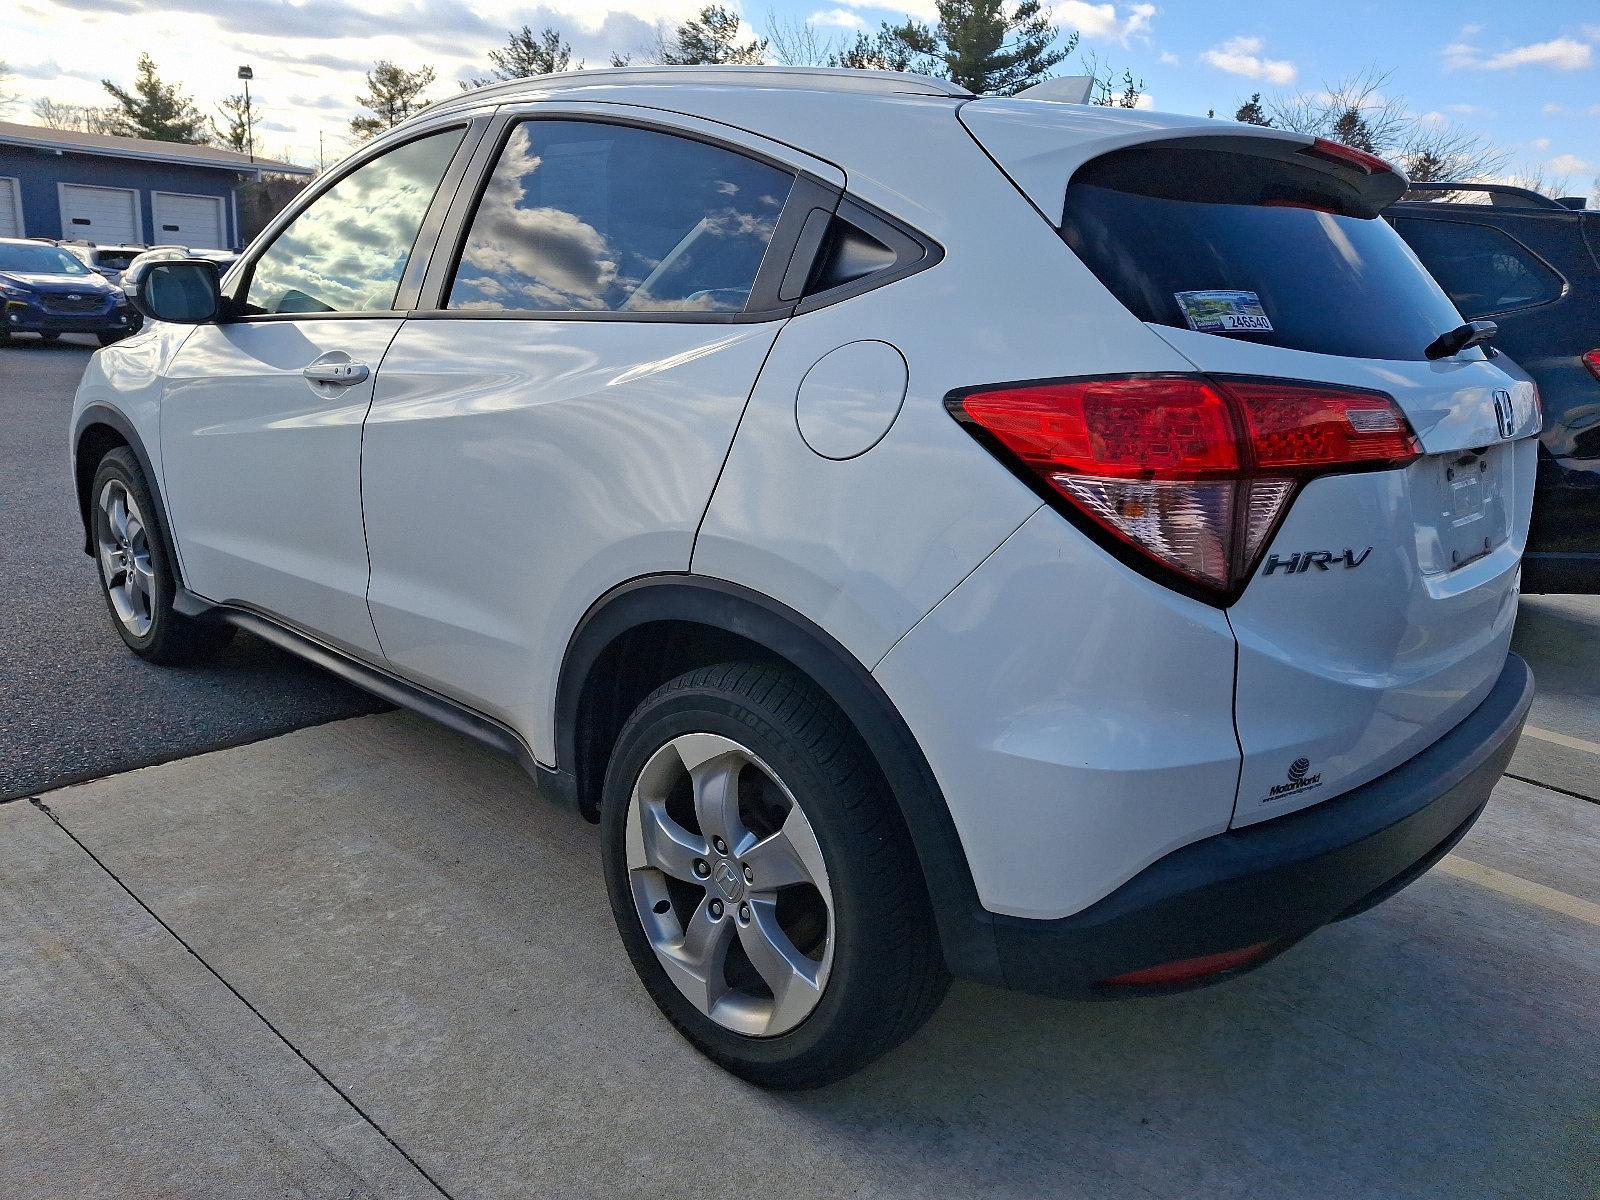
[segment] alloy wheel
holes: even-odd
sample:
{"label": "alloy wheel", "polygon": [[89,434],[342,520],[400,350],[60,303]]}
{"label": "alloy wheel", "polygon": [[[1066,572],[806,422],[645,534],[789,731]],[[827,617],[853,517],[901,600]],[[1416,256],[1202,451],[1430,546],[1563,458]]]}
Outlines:
{"label": "alloy wheel", "polygon": [[97,500],[96,532],[97,556],[110,603],[118,619],[127,631],[138,639],[147,636],[153,624],[156,586],[147,527],[136,500],[122,481],[110,478],[103,486]]}
{"label": "alloy wheel", "polygon": [[750,1036],[775,1036],[795,1027],[814,1010],[827,984],[834,948],[833,900],[822,853],[811,824],[791,792],[765,763],[738,742],[711,733],[688,733],[672,738],[649,758],[632,789],[626,827],[626,859],[636,912],[655,955],[674,985],[702,1013],[722,1027]]}

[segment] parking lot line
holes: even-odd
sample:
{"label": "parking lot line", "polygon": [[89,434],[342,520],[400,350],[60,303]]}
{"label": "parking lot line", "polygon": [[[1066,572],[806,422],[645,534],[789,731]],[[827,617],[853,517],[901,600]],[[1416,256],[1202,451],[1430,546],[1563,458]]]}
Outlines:
{"label": "parking lot line", "polygon": [[1600,743],[1598,743],[1525,724],[1523,731],[1526,735],[1571,749],[1577,750],[1600,756]]}
{"label": "parking lot line", "polygon": [[1440,861],[1436,867],[1446,873],[1500,893],[1585,922],[1600,928],[1600,905],[1497,869],[1451,854]]}

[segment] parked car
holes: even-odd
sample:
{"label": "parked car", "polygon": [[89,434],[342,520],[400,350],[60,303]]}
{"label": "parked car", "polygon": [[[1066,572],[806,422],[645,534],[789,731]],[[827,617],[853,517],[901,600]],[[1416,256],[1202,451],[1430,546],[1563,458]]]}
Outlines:
{"label": "parked car", "polygon": [[1213,981],[1255,967],[1320,927],[1378,902],[1427,869],[1471,827],[1512,752],[1532,695],[1528,668],[1508,653],[1540,425],[1533,386],[1470,343],[1476,334],[1381,218],[1405,184],[1382,160],[1307,136],[1184,117],[972,94],[927,76],[731,66],[587,71],[483,88],[427,109],[317,180],[219,281],[214,263],[156,260],[131,280],[152,326],[89,364],[73,410],[74,480],[115,628],[134,653],[158,663],[204,656],[244,628],[507,753],[601,828],[601,870],[620,936],[648,992],[678,1031],[727,1069],[766,1086],[812,1085],[841,1076],[910,1035],[938,1005],[950,975],[1059,995],[1128,995]]}
{"label": "parked car", "polygon": [[204,259],[215,264],[220,272],[225,271],[239,256],[231,251],[202,249],[194,249],[178,246],[159,246],[140,251],[126,265],[126,269],[137,272],[150,262],[162,260],[191,259]]}
{"label": "parked car", "polygon": [[1491,319],[1499,326],[1492,345],[1515,360],[1538,385],[1545,418],[1528,551],[1523,562],[1523,591],[1600,593],[1600,212],[1584,211],[1582,198],[1560,202],[1525,189],[1493,184],[1417,183],[1385,214],[1466,317]]}
{"label": "parked car", "polygon": [[0,345],[20,333],[31,333],[53,342],[64,332],[95,333],[102,346],[110,345],[140,327],[141,318],[120,289],[108,283],[73,254],[56,245],[25,239],[0,238]]}
{"label": "parked car", "polygon": [[57,242],[61,247],[71,253],[113,284],[120,283],[122,274],[137,255],[146,251],[147,247],[140,244],[108,245],[97,245],[85,242]]}

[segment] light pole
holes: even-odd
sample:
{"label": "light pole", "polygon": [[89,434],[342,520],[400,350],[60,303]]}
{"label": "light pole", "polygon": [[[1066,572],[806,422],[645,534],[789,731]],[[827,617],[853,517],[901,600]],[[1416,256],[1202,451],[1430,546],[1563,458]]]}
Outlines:
{"label": "light pole", "polygon": [[250,160],[253,163],[253,111],[250,98],[250,82],[253,78],[253,68],[248,65],[241,65],[237,72],[237,78],[244,82],[245,113],[247,148]]}

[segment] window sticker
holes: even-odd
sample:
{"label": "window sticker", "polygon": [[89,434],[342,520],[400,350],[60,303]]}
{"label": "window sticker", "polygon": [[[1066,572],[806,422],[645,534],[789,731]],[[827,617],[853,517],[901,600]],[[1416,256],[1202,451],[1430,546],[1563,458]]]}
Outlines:
{"label": "window sticker", "polygon": [[1210,333],[1239,333],[1272,332],[1273,328],[1255,292],[1236,290],[1199,290],[1174,293],[1191,330]]}

